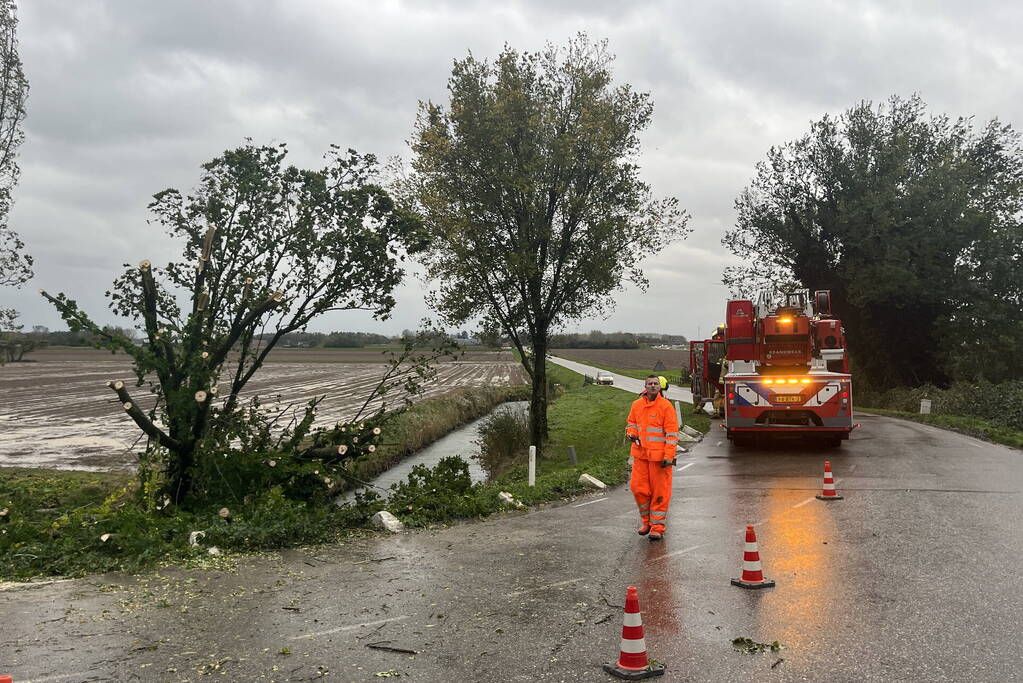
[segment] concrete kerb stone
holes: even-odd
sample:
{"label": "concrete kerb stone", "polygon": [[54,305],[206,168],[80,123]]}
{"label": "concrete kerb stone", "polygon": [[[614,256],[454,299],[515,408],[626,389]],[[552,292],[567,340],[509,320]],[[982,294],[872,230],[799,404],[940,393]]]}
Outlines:
{"label": "concrete kerb stone", "polygon": [[578,480],[580,484],[599,490],[606,490],[607,486],[605,483],[589,474],[583,473]]}
{"label": "concrete kerb stone", "polygon": [[704,435],[702,433],[688,425],[684,425],[681,430],[690,437],[700,438]]}
{"label": "concrete kerb stone", "polygon": [[393,514],[385,510],[378,512],[371,517],[371,524],[376,527],[381,528],[393,533],[397,533],[403,531],[404,527],[401,521],[396,518]]}

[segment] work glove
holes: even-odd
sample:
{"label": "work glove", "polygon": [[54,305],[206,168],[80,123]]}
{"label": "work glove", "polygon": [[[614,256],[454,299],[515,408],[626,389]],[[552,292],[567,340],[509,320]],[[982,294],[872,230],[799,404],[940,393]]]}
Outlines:
{"label": "work glove", "polygon": [[662,468],[670,467],[674,464],[674,460],[662,459],[660,464]]}

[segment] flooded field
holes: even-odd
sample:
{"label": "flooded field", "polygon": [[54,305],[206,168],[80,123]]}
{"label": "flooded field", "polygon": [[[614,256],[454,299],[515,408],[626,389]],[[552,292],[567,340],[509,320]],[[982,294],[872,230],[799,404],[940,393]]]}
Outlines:
{"label": "flooded field", "polygon": [[[144,387],[135,387],[135,377],[128,358],[94,350],[44,351],[32,355],[35,362],[11,364],[0,367],[0,466],[28,466],[91,470],[130,469],[136,462],[135,452],[144,445],[140,430],[125,413],[113,391],[106,387],[107,380],[123,380],[137,403],[147,411],[155,402]],[[245,396],[259,395],[264,402],[279,401],[281,406],[304,406],[313,396],[328,395],[317,410],[317,424],[324,425],[351,418],[387,368],[384,364],[364,361],[380,359],[380,353],[363,350],[314,352],[285,350],[280,360],[267,363],[248,385]],[[526,382],[523,368],[506,352],[473,352],[461,360],[440,365],[438,377],[431,383],[423,397],[435,396],[457,387],[502,386]]]}

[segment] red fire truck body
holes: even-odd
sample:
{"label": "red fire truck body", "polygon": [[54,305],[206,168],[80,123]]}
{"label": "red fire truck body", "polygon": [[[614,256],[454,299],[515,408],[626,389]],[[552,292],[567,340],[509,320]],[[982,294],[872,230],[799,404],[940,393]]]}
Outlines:
{"label": "red fire truck body", "polygon": [[728,438],[739,444],[748,443],[762,435],[797,435],[821,438],[829,445],[838,446],[853,430],[851,378],[841,321],[831,316],[830,291],[817,291],[811,301],[807,290],[792,292],[764,292],[755,304],[750,300],[732,300],[727,303],[725,339],[728,370],[724,377],[725,397],[724,425]]}

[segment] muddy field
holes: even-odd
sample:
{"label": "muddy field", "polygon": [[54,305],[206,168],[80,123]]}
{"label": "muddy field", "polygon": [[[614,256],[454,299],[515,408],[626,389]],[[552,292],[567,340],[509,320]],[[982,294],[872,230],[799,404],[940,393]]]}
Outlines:
{"label": "muddy field", "polygon": [[669,370],[676,370],[689,367],[689,352],[684,350],[640,349],[557,349],[552,351],[554,355],[584,363],[594,363],[615,368],[643,370],[653,370],[659,360]]}
{"label": "muddy field", "polygon": [[[130,361],[124,356],[88,349],[54,349],[32,354],[33,362],[10,364],[0,368],[0,466],[33,466],[93,470],[127,469],[135,465],[140,431],[126,415],[115,394],[105,385],[108,380],[124,379],[134,400],[146,411],[154,404],[145,387],[136,387]],[[258,394],[265,402],[279,402],[280,407],[305,405],[312,397],[327,394],[317,411],[317,425],[351,419],[384,372],[380,350],[283,350],[260,370],[249,384],[246,395]],[[509,352],[472,352],[460,360],[441,364],[438,376],[430,385],[423,397],[436,396],[457,387],[500,386],[525,383],[525,373]]]}

